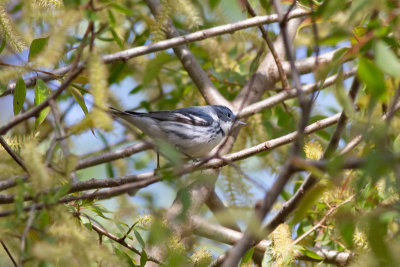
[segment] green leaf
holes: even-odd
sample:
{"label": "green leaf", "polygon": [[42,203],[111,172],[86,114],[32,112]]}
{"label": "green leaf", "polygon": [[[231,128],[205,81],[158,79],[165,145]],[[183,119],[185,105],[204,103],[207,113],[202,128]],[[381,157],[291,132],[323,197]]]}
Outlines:
{"label": "green leaf", "polygon": [[[353,237],[355,229],[355,222],[354,222],[350,219],[344,219],[340,221],[339,225],[339,229],[342,237],[346,244],[349,249],[352,249],[353,247]],[[348,216],[349,218],[352,216]]]}
{"label": "green leaf", "polygon": [[213,9],[217,6],[219,5],[217,4],[219,4],[221,0],[208,0],[210,8]]}
{"label": "green leaf", "polygon": [[4,34],[2,38],[2,42],[0,46],[0,55],[1,53],[4,49],[6,44],[6,35]]}
{"label": "green leaf", "polygon": [[83,97],[82,93],[73,85],[70,88],[69,86],[69,90],[72,95],[81,108],[84,113],[85,114],[87,115],[88,114],[88,110]]}
{"label": "green leaf", "polygon": [[110,26],[110,31],[113,37],[115,42],[122,48],[124,47],[123,44],[123,43],[121,39],[115,30],[111,27]]}
{"label": "green leaf", "polygon": [[167,63],[173,60],[173,57],[169,54],[164,52],[162,53],[157,54],[155,58],[149,61],[146,67],[145,74],[143,78],[143,85],[149,84],[151,81],[157,77],[162,67]]}
{"label": "green leaf", "polygon": [[377,41],[375,44],[374,48],[375,52],[375,60],[378,67],[384,72],[390,75],[399,79],[400,79],[400,62],[397,57],[395,53],[382,41]]}
{"label": "green leaf", "polygon": [[130,94],[134,94],[138,92],[144,88],[144,86],[142,85],[138,85],[132,89],[129,93]]}
{"label": "green leaf", "polygon": [[60,198],[68,193],[70,189],[70,184],[64,184],[66,185],[62,185],[54,194],[51,199],[51,203],[56,203]]}
{"label": "green leaf", "polygon": [[44,38],[42,38],[34,39],[31,44],[30,46],[28,60],[30,61],[42,51],[47,44],[48,42],[48,37]]}
{"label": "green leaf", "polygon": [[323,260],[323,257],[319,256],[317,253],[312,250],[305,247],[298,246],[294,247],[299,250],[301,252],[306,256],[316,260]]}
{"label": "green leaf", "polygon": [[14,115],[17,115],[20,111],[21,110],[25,100],[26,94],[26,86],[24,80],[21,78],[17,80],[16,85],[14,92],[13,104],[14,108]]}
{"label": "green leaf", "polygon": [[110,25],[113,27],[115,27],[116,23],[116,20],[114,15],[111,10],[108,9],[107,11],[109,19]]}
{"label": "green leaf", "polygon": [[143,267],[144,267],[146,263],[148,258],[146,253],[144,249],[143,249],[141,253],[140,262],[140,266]]}
{"label": "green leaf", "polygon": [[92,211],[96,213],[99,216],[107,220],[109,220],[111,219],[107,217],[102,213],[109,213],[109,211],[108,211],[103,208],[98,206],[92,205],[93,206],[88,206],[87,208]]}
{"label": "green leaf", "polygon": [[400,133],[395,139],[393,143],[393,151],[396,153],[400,153]]}
{"label": "green leaf", "polygon": [[324,1],[322,5],[318,8],[316,12],[316,16],[321,16],[326,19],[345,7],[345,1],[347,0],[337,0],[331,1],[327,0],[329,1]]}
{"label": "green leaf", "polygon": [[139,232],[137,230],[133,229],[134,233],[135,236],[137,240],[140,244],[142,247],[143,248],[145,248],[145,243]]}
{"label": "green leaf", "polygon": [[111,3],[110,6],[111,7],[120,12],[121,13],[131,16],[133,15],[133,11],[125,7],[115,3]]}
{"label": "green leaf", "polygon": [[[50,94],[50,90],[45,83],[45,82],[38,78],[36,83],[35,90],[35,98],[34,102],[35,106],[36,106],[45,101]],[[43,109],[42,109],[39,115],[36,120],[36,126],[40,125],[45,119],[49,113],[51,108],[47,107]]]}
{"label": "green leaf", "polygon": [[129,71],[128,64],[125,62],[116,62],[116,63],[112,65],[110,73],[108,79],[108,84],[112,84],[113,83],[122,81],[125,78]]}
{"label": "green leaf", "polygon": [[241,264],[250,262],[251,259],[254,253],[254,247],[250,249],[245,253],[245,254],[242,259]]}
{"label": "green leaf", "polygon": [[273,254],[269,246],[265,251],[261,265],[263,267],[267,267],[272,266],[274,262],[274,258],[272,256]]}
{"label": "green leaf", "polygon": [[340,70],[338,77],[335,83],[335,91],[334,89],[335,96],[338,102],[343,108],[347,116],[354,114],[355,112],[352,102],[350,98],[346,92],[344,87],[343,84],[344,80],[343,78],[343,74]]}
{"label": "green leaf", "polygon": [[132,267],[136,267],[136,266],[131,258],[128,254],[121,250],[116,247],[114,247],[115,254],[127,263],[128,265]]}
{"label": "green leaf", "polygon": [[380,98],[384,95],[385,91],[385,85],[384,76],[380,69],[376,67],[376,65],[369,60],[365,58],[360,58],[357,73],[360,80],[364,82],[367,86],[367,90],[370,92],[373,97]]}

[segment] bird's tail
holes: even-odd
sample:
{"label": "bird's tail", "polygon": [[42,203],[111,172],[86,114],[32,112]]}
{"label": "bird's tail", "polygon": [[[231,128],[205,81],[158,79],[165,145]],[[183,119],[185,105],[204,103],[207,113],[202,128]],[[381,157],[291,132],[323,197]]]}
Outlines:
{"label": "bird's tail", "polygon": [[111,114],[112,115],[116,117],[120,117],[124,115],[138,115],[143,114],[139,112],[127,111],[122,111],[112,107],[109,107],[109,111]]}

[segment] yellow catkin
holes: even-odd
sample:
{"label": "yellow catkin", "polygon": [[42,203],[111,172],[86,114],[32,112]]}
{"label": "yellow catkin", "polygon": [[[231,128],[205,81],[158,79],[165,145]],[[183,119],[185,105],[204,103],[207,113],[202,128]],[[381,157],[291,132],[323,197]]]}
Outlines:
{"label": "yellow catkin", "polygon": [[198,10],[196,6],[193,5],[192,1],[186,0],[172,0],[172,7],[176,14],[177,13],[181,14],[186,17],[185,18],[183,22],[189,29],[196,29],[201,25],[203,24],[203,19],[202,19]]}
{"label": "yellow catkin", "polygon": [[213,64],[216,70],[217,71],[221,72],[222,71],[238,71],[239,64],[237,64],[237,62],[233,60],[227,55],[226,50],[221,43],[220,43],[214,38],[209,38],[199,43],[202,48],[207,51],[209,57],[213,62]]}
{"label": "yellow catkin", "polygon": [[149,228],[150,230],[152,223],[153,225],[154,220],[153,216],[152,216],[148,214],[141,216],[138,220],[138,225],[139,225],[148,230]]}
{"label": "yellow catkin", "polygon": [[54,64],[60,60],[64,53],[67,36],[68,32],[68,28],[75,24],[80,18],[79,13],[71,10],[66,11],[62,10],[57,10],[55,11],[58,15],[58,17],[62,17],[62,20],[58,20],[55,18],[49,22],[51,29],[49,36],[48,42],[46,46],[41,53],[36,56],[33,63],[34,65],[42,67],[53,67]]}
{"label": "yellow catkin", "polygon": [[19,52],[23,51],[27,46],[22,38],[17,32],[4,6],[0,4],[0,34],[5,36],[8,44],[12,47],[14,51]]}
{"label": "yellow catkin", "polygon": [[212,259],[212,253],[208,250],[206,248],[202,247],[202,248],[196,250],[192,256],[190,258],[192,262],[195,266],[207,266],[211,263]]}
{"label": "yellow catkin", "polygon": [[30,180],[33,187],[38,190],[43,190],[48,188],[52,185],[50,176],[45,165],[41,154],[37,146],[36,142],[32,141],[25,143],[21,150],[21,157],[27,168],[30,176]]}
{"label": "yellow catkin", "polygon": [[121,264],[120,260],[112,251],[109,246],[102,246],[100,250],[98,243],[98,235],[94,232],[89,231],[80,224],[79,224],[77,219],[73,218],[71,214],[65,209],[57,207],[58,211],[52,210],[51,213],[51,225],[47,231],[47,233],[51,235],[51,239],[45,239],[32,243],[31,254],[36,259],[46,261],[56,266],[92,266],[94,262],[101,263],[101,266],[129,266],[126,264]]}
{"label": "yellow catkin", "polygon": [[62,7],[63,5],[63,1],[59,0],[35,0],[35,2],[38,6],[46,8],[58,7]]}
{"label": "yellow catkin", "polygon": [[93,123],[94,127],[102,129],[107,131],[112,129],[112,118],[108,115],[106,111],[108,110],[107,103],[109,96],[108,84],[107,79],[108,75],[108,71],[104,63],[101,58],[97,52],[93,52],[90,57],[88,66],[89,74],[89,81],[91,85],[91,90],[94,100],[94,106],[92,110],[92,115]]}
{"label": "yellow catkin", "polygon": [[275,266],[288,266],[293,258],[293,248],[290,230],[289,226],[286,224],[281,224],[271,233],[272,245],[271,249],[275,260]]}
{"label": "yellow catkin", "polygon": [[322,158],[323,152],[321,144],[317,141],[309,141],[311,142],[307,142],[304,146],[304,151],[306,155],[307,158],[313,160],[318,160]]}
{"label": "yellow catkin", "polygon": [[166,34],[165,34],[167,22],[170,17],[172,13],[172,11],[171,2],[167,0],[161,0],[162,6],[157,16],[156,15],[156,20],[149,21],[150,27],[152,33],[152,37],[151,38],[153,42],[157,42],[166,39]]}

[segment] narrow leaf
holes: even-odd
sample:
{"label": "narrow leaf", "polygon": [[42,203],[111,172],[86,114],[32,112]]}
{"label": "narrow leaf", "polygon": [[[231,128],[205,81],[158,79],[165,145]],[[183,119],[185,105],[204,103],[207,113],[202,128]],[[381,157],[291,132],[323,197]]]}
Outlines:
{"label": "narrow leaf", "polygon": [[[40,79],[38,79],[36,83],[35,90],[35,98],[34,103],[36,106],[43,102],[50,94],[50,90],[45,83],[45,82]],[[45,119],[49,113],[50,112],[50,108],[49,107],[45,107],[40,113],[36,120],[36,126],[40,125]]]}
{"label": "narrow leaf", "polygon": [[375,45],[374,48],[376,56],[375,59],[377,66],[384,72],[392,76],[400,79],[400,62],[397,57],[395,53],[382,41],[378,41]]}
{"label": "narrow leaf", "polygon": [[34,39],[31,44],[30,46],[28,60],[30,61],[37,55],[42,51],[48,42],[48,37],[44,38],[42,38]]}
{"label": "narrow leaf", "polygon": [[400,133],[395,139],[393,145],[393,149],[395,153],[400,153]]}
{"label": "narrow leaf", "polygon": [[1,53],[4,49],[6,44],[6,35],[4,34],[2,38],[2,42],[0,46],[0,55]]}
{"label": "narrow leaf", "polygon": [[140,262],[140,266],[143,267],[144,267],[146,263],[148,258],[146,253],[144,249],[143,249],[141,253]]}
{"label": "narrow leaf", "polygon": [[142,247],[143,248],[145,247],[145,243],[139,232],[137,230],[133,229],[134,233],[135,236],[137,240],[140,244]]}
{"label": "narrow leaf", "polygon": [[111,3],[110,6],[111,7],[120,12],[127,15],[133,15],[133,11],[132,10],[125,7],[121,5],[115,3]]}
{"label": "narrow leaf", "polygon": [[26,94],[26,86],[24,80],[21,78],[17,80],[15,89],[14,94],[13,102],[14,110],[14,115],[17,115],[20,111],[21,110],[25,100]]}
{"label": "narrow leaf", "polygon": [[248,250],[245,254],[242,259],[241,264],[248,263],[250,263],[250,261],[254,253],[254,248],[252,248]]}
{"label": "narrow leaf", "polygon": [[69,90],[72,95],[81,108],[84,113],[85,114],[87,115],[88,114],[88,110],[83,97],[82,93],[76,88],[72,85],[73,86],[69,87]]}
{"label": "narrow leaf", "polygon": [[369,60],[365,58],[360,58],[359,60],[359,64],[357,72],[358,76],[362,82],[363,81],[366,85],[367,89],[371,94],[374,97],[380,98],[384,95],[385,91],[385,85],[384,76],[380,69],[376,67],[376,65]]}

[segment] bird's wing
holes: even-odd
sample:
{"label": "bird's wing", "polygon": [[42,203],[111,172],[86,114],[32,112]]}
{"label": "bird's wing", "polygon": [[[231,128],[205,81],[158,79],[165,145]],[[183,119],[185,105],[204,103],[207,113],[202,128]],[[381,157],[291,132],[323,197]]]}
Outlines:
{"label": "bird's wing", "polygon": [[186,108],[179,109],[168,111],[160,111],[145,113],[132,112],[126,111],[127,113],[138,116],[149,117],[161,121],[179,122],[195,126],[208,126],[212,125],[213,121],[212,117],[202,110],[195,107],[188,107]]}

